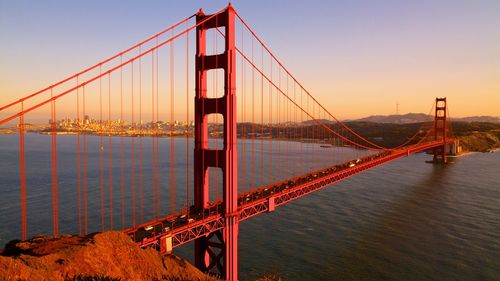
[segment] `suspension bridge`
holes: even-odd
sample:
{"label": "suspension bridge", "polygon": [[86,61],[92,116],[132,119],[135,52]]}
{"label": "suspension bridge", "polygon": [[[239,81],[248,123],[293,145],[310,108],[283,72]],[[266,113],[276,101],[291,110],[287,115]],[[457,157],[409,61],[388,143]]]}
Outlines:
{"label": "suspension bridge", "polygon": [[[238,223],[255,216],[273,211],[280,206],[372,168],[423,151],[433,151],[433,161],[445,163],[447,154],[453,147],[454,139],[449,125],[446,98],[436,98],[432,110],[436,118],[430,122],[424,122],[414,135],[396,147],[384,147],[360,135],[338,119],[311,94],[257,35],[230,4],[223,9],[208,16],[201,10],[143,41],[59,82],[0,107],[0,125],[14,124],[18,134],[19,160],[16,164],[19,170],[21,238],[26,240],[35,221],[28,225],[28,208],[35,197],[28,196],[32,187],[41,184],[31,179],[28,135],[36,130],[29,120],[42,117],[51,121],[40,130],[50,141],[45,149],[51,153],[45,161],[50,163],[42,176],[49,179],[52,234],[58,236],[60,227],[81,236],[96,231],[120,230],[126,233],[141,247],[153,247],[164,253],[191,242],[195,245],[195,265],[202,270],[229,280],[238,280]],[[62,141],[71,143],[72,156],[61,150]],[[74,212],[58,213],[61,204],[71,205]]]}

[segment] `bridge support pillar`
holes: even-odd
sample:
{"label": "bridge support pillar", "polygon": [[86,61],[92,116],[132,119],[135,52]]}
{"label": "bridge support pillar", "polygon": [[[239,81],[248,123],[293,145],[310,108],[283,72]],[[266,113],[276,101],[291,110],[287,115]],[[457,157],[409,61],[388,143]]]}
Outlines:
{"label": "bridge support pillar", "polygon": [[438,147],[434,148],[433,155],[434,153],[433,162],[436,163],[447,163],[447,158],[446,156],[447,152],[446,145],[447,147],[447,142],[446,138],[447,134],[447,115],[446,98],[436,98],[435,112],[434,131],[434,140],[443,140],[443,146]]}
{"label": "bridge support pillar", "polygon": [[[208,167],[221,168],[223,175],[223,204],[225,220],[224,229],[212,233],[195,241],[195,265],[203,271],[216,274],[227,280],[238,280],[238,223],[237,206],[238,187],[237,182],[236,103],[235,88],[236,82],[234,18],[236,13],[230,4],[224,11],[210,18],[200,10],[196,17],[197,23],[204,21],[197,29],[196,80],[195,115],[194,182],[194,192],[195,208],[202,210],[210,205]],[[223,116],[223,139],[224,146],[222,150],[208,149],[208,118],[209,114],[219,114]],[[207,98],[207,70],[224,69],[224,97]],[[218,54],[206,55],[206,30],[220,28],[225,37],[225,52]]]}

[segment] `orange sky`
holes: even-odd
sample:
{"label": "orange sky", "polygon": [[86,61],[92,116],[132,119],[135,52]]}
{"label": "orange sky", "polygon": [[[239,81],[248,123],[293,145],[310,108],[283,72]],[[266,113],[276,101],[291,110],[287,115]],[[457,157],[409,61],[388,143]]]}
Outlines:
{"label": "orange sky", "polygon": [[[299,2],[289,5],[282,1],[257,1],[259,9],[243,1],[234,1],[233,5],[282,61],[317,99],[336,116],[342,119],[357,118],[375,114],[394,114],[399,103],[399,113],[418,112],[428,113],[435,97],[447,96],[450,114],[455,117],[478,115],[500,116],[500,5],[499,1],[424,1],[420,3],[356,1],[352,3]],[[48,2],[44,4],[23,1],[0,3],[0,62],[0,106],[31,93],[95,63],[139,41],[203,7],[209,13],[226,5],[221,1],[195,1],[179,5],[169,13],[165,7],[153,12],[133,2],[116,13],[111,2],[103,5],[98,1],[79,3]],[[167,5],[161,1],[154,2],[159,7]],[[273,12],[278,6],[281,13]]]}

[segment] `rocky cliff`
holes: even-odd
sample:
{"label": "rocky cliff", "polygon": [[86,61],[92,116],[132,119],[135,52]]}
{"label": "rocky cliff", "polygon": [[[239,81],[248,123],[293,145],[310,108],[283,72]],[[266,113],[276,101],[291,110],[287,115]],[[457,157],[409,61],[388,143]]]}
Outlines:
{"label": "rocky cliff", "polygon": [[32,281],[43,280],[137,280],[202,280],[213,281],[218,280],[204,274],[184,260],[173,255],[162,256],[155,249],[141,249],[134,244],[128,236],[120,232],[107,232],[88,235],[84,237],[67,235],[57,238],[36,237],[27,241],[12,241],[7,244],[0,258],[0,280],[28,280]]}

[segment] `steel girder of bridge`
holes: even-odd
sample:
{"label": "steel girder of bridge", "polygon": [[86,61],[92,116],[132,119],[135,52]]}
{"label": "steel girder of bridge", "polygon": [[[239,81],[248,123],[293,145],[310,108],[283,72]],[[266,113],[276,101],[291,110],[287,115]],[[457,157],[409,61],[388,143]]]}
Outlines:
{"label": "steel girder of bridge", "polygon": [[[443,146],[443,141],[432,141],[432,142],[421,144],[417,146],[391,151],[384,151],[378,154],[368,156],[374,159],[349,168],[330,173],[328,171],[334,168],[335,166],[330,167],[288,180],[268,186],[257,189],[252,193],[242,194],[238,199],[243,199],[248,196],[251,197],[277,186],[283,186],[290,182],[305,181],[302,183],[289,188],[285,188],[277,193],[270,194],[253,201],[239,205],[237,212],[238,223],[260,214],[274,211],[276,207],[305,196],[309,194],[355,175],[376,167],[409,155],[438,147]],[[225,227],[225,218],[223,213],[216,213],[174,229],[168,232],[162,233],[138,243],[140,247],[155,246],[160,246],[166,238],[172,239],[172,248],[178,247],[202,237],[207,237],[211,234],[219,231]],[[446,143],[453,143],[454,139],[448,139]],[[165,218],[168,220],[176,217],[176,215]],[[160,248],[162,252],[166,252],[165,248]],[[222,201],[216,204],[222,205]],[[128,230],[129,234],[134,230]]]}

